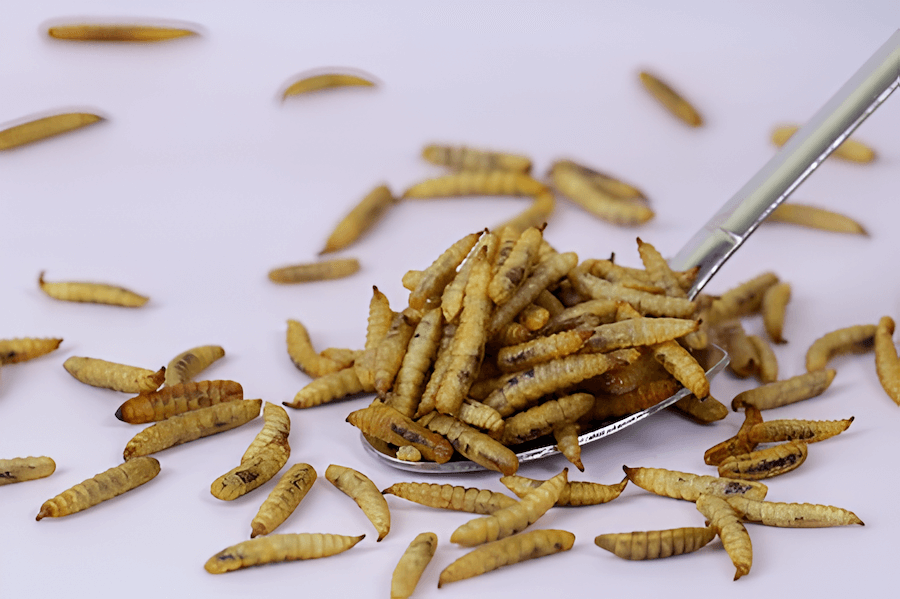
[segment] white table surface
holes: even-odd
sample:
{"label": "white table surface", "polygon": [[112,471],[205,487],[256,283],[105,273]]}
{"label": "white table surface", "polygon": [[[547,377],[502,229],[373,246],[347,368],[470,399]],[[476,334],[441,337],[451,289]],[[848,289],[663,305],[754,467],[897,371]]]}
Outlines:
{"label": "white table surface", "polygon": [[[209,483],[236,464],[261,422],[160,453],[162,473],[147,485],[78,515],[34,521],[41,502],[121,461],[121,450],[137,429],[112,417],[125,395],[80,385],[60,367],[67,356],[84,355],[155,369],[196,344],[220,344],[228,354],[205,374],[242,382],[246,395],[277,403],[290,399],[309,379],[292,366],[284,347],[287,318],[305,322],[317,347],[361,347],[373,283],[401,308],[408,297],[399,280],[406,269],[422,268],[461,235],[506,220],[527,204],[515,198],[468,198],[401,203],[358,244],[339,254],[360,258],[362,271],[342,281],[278,287],[265,278],[271,267],[315,259],[333,225],[369,190],[383,181],[395,191],[443,171],[419,159],[422,146],[435,141],[517,151],[531,155],[541,176],[555,158],[570,157],[633,182],[647,191],[658,216],[638,229],[615,228],[560,200],[545,235],[556,248],[637,265],[636,235],[670,255],[775,152],[768,136],[774,125],[809,118],[900,25],[900,5],[894,1],[850,2],[604,2],[302,3],[49,1],[5,4],[0,11],[0,123],[76,108],[102,112],[109,120],[68,135],[0,154],[0,248],[3,288],[1,337],[63,337],[59,351],[28,363],[3,367],[0,383],[0,457],[50,455],[59,467],[50,478],[0,488],[0,596],[35,597],[88,592],[101,596],[387,596],[394,564],[416,533],[432,529],[441,542],[415,596],[492,597],[615,595],[687,597],[740,593],[879,596],[894,580],[899,409],[880,388],[871,355],[837,358],[835,384],[820,398],[779,410],[777,417],[856,420],[844,435],[812,447],[802,468],[770,483],[769,499],[831,504],[853,509],[867,526],[806,531],[751,527],[755,558],[750,575],[732,583],[733,568],[719,541],[689,556],[643,564],[621,560],[593,545],[600,533],[702,525],[692,504],[652,496],[632,486],[608,506],[551,510],[534,527],[567,529],[578,537],[572,551],[436,589],[439,571],[466,551],[449,543],[449,535],[468,514],[435,511],[391,497],[392,531],[380,544],[360,509],[323,479],[331,462],[359,469],[382,488],[401,480],[426,480],[504,490],[494,474],[417,477],[372,461],[344,417],[368,398],[292,412],[291,461],[312,463],[321,478],[281,531],[368,535],[354,550],[332,558],[208,575],[202,565],[215,552],[249,537],[249,522],[274,482],[229,504],[210,496]],[[827,162],[792,198],[847,213],[865,224],[871,237],[830,234],[772,224],[761,227],[707,288],[716,293],[769,269],[794,286],[785,333],[789,343],[776,347],[782,377],[800,374],[809,343],[831,329],[900,315],[900,282],[894,274],[897,247],[900,99],[892,98],[856,132],[880,153],[873,165]],[[584,449],[585,474],[571,470],[570,479],[618,482],[624,464],[715,474],[702,460],[703,450],[735,433],[742,414],[705,427],[668,413]],[[152,45],[78,44],[48,39],[47,23],[78,19],[169,19],[197,27],[200,37]],[[152,297],[141,310],[57,302],[40,293],[36,280],[43,269],[48,280],[97,280],[123,285]],[[377,88],[337,90],[281,102],[278,94],[296,75],[322,67],[355,68],[378,78]],[[645,66],[665,76],[696,103],[707,125],[694,131],[671,118],[641,89],[636,72]],[[755,383],[723,374],[712,382],[713,395],[726,402]],[[521,468],[525,476],[548,477],[566,465],[558,458]],[[759,319],[748,319],[748,330],[761,332]]]}

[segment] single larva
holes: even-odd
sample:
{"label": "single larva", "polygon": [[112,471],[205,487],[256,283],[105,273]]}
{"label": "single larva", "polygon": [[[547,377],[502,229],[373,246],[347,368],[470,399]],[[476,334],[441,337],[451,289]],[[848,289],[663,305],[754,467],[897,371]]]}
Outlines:
{"label": "single larva", "polygon": [[784,203],[776,207],[766,218],[765,223],[778,222],[793,224],[827,231],[868,236],[868,232],[860,223],[845,215],[814,206],[790,203]]}
{"label": "single larva", "polygon": [[125,401],[114,414],[118,419],[131,424],[139,424],[163,420],[179,414],[218,404],[243,399],[243,388],[238,382],[227,380],[213,380],[209,381],[187,382],[165,387],[156,391],[143,392]]}
{"label": "single larva", "polygon": [[178,445],[232,429],[247,423],[258,416],[262,405],[262,399],[234,401],[218,404],[174,416],[151,425],[135,435],[127,444],[123,455],[126,460],[133,457],[147,455]]}
{"label": "single larva", "polygon": [[739,393],[732,401],[732,410],[737,410],[749,404],[753,405],[761,410],[771,409],[818,396],[829,387],[836,374],[835,369],[826,369],[824,370],[817,370],[765,385]]}
{"label": "single larva", "polygon": [[467,398],[460,407],[457,417],[460,421],[470,426],[487,431],[487,434],[493,438],[498,438],[502,433],[505,423],[503,419],[496,410],[480,402],[470,398]]}
{"label": "single larva", "polygon": [[866,353],[874,350],[875,336],[877,326],[873,324],[865,324],[846,327],[827,333],[813,342],[806,353],[806,365],[807,371],[812,371],[825,369],[829,361],[836,356],[851,353]]}
{"label": "single larva", "polygon": [[458,316],[463,307],[466,290],[472,271],[482,254],[485,254],[486,259],[493,264],[495,264],[500,245],[500,240],[497,234],[486,230],[463,262],[456,274],[443,290],[440,297],[440,308],[446,322],[458,322]]}
{"label": "single larva", "polygon": [[748,480],[758,480],[775,477],[798,468],[807,458],[808,452],[806,443],[799,441],[792,441],[742,455],[728,457],[718,464],[719,476]]}
{"label": "single larva", "polygon": [[[374,365],[377,348],[388,332],[394,317],[394,313],[390,306],[389,299],[373,285],[373,295],[370,301],[368,314],[366,340],[362,354],[355,359],[352,369],[355,373],[355,381],[354,386],[359,386],[361,390],[374,391]],[[352,381],[348,378],[340,384],[349,385]]]}
{"label": "single larva", "polygon": [[359,261],[354,258],[342,258],[310,263],[304,263],[277,268],[269,271],[268,278],[273,282],[281,284],[290,284],[330,280],[344,278],[356,273],[360,267]]}
{"label": "single larva", "polygon": [[842,508],[824,505],[804,503],[788,503],[752,500],[745,497],[731,497],[726,500],[740,515],[745,521],[754,522],[770,526],[796,528],[812,528],[865,524],[852,512]]}
{"label": "single larva", "polygon": [[116,363],[94,358],[72,356],[63,363],[64,368],[77,380],[88,385],[128,393],[138,393],[155,391],[164,383],[166,371],[165,366],[157,371]]}
{"label": "single larva", "polygon": [[535,522],[555,504],[567,480],[567,468],[560,473],[543,483],[514,505],[497,511],[490,515],[472,520],[460,526],[451,534],[450,542],[469,547],[515,535]]}
{"label": "single larva", "polygon": [[[619,497],[628,482],[628,478],[626,477],[618,483],[610,485],[585,481],[566,481],[554,506],[561,507],[577,507],[607,503]],[[501,477],[500,482],[520,498],[524,498],[528,493],[537,488],[546,481],[514,475]]]}
{"label": "single larva", "polygon": [[637,486],[657,495],[690,501],[696,501],[703,494],[725,497],[736,495],[741,495],[761,500],[765,498],[768,488],[762,483],[731,478],[701,475],[657,468],[632,468],[622,466],[629,480]]}
{"label": "single larva", "polygon": [[622,226],[636,226],[651,220],[655,214],[643,197],[624,197],[613,194],[603,183],[598,183],[591,170],[570,161],[564,160],[553,163],[550,175],[553,185],[559,193],[577,204],[595,216],[614,224]]}
{"label": "single larva", "polygon": [[368,435],[381,439],[395,446],[411,445],[420,451],[425,459],[439,463],[444,463],[450,460],[454,451],[449,441],[440,435],[429,430],[420,424],[405,416],[393,408],[376,402],[366,408],[355,411],[348,415],[346,421],[355,426]]}
{"label": "single larva", "polygon": [[272,535],[251,539],[226,548],[209,559],[204,566],[208,573],[219,574],[252,566],[290,561],[321,558],[339,554],[355,546],[366,535],[352,536],[318,533],[295,533]]}
{"label": "single larva", "polygon": [[734,580],[736,580],[749,572],[752,564],[752,544],[746,529],[740,521],[736,512],[726,500],[720,497],[704,494],[696,500],[697,509],[709,520],[710,527],[714,529],[720,538],[736,569]]}
{"label": "single larva", "polygon": [[353,499],[372,523],[379,535],[377,541],[381,541],[390,531],[390,513],[388,505],[384,497],[371,480],[360,472],[347,467],[332,464],[326,469],[325,478],[342,492]]}
{"label": "single larva", "polygon": [[64,339],[59,338],[16,338],[12,339],[4,339],[0,340],[0,365],[12,364],[24,362],[47,354],[57,349]]}
{"label": "single larva", "polygon": [[299,95],[324,90],[346,87],[374,87],[376,84],[373,77],[366,75],[357,75],[349,73],[322,73],[303,77],[288,86],[283,93],[283,99],[292,96]]}
{"label": "single larva", "polygon": [[764,422],[759,409],[751,404],[746,406],[744,412],[745,418],[743,423],[736,435],[708,449],[704,455],[704,462],[708,465],[716,466],[729,456],[743,455],[755,450],[756,444],[750,441],[749,432],[755,425]]}
{"label": "single larva", "polygon": [[545,401],[536,406],[507,418],[501,441],[504,445],[516,445],[551,433],[555,425],[567,422],[575,422],[591,409],[594,403],[594,396],[588,393],[576,393],[558,398]]}
{"label": "single larva", "polygon": [[581,431],[581,426],[576,422],[562,422],[553,426],[553,433],[557,449],[566,459],[582,472],[584,471],[584,467],[581,457],[581,448],[578,437]]}
{"label": "single larva", "polygon": [[55,282],[49,283],[44,280],[44,272],[40,272],[38,283],[42,291],[52,298],[63,301],[93,303],[126,307],[141,307],[148,302],[149,298],[124,288],[107,284],[84,282]]}
{"label": "single larva", "polygon": [[586,272],[579,267],[574,269],[569,273],[568,278],[575,290],[583,296],[594,299],[615,300],[629,303],[639,312],[643,315],[680,318],[691,318],[695,310],[695,303],[685,298],[675,298],[629,288],[623,285],[612,283]]}
{"label": "single larva", "polygon": [[292,514],[311,488],[317,477],[317,473],[311,465],[304,463],[299,463],[290,467],[280,479],[267,498],[262,504],[251,522],[251,538],[269,534],[279,526]]}
{"label": "single larva", "polygon": [[710,395],[701,400],[692,394],[679,400],[671,406],[671,409],[687,416],[696,422],[703,424],[707,424],[723,419],[728,415],[729,411],[728,407]]}
{"label": "single larva", "polygon": [[488,469],[500,472],[507,475],[515,473],[519,465],[518,459],[514,452],[503,444],[487,435],[470,427],[451,416],[447,416],[436,412],[432,412],[421,419],[428,429],[445,437],[462,456]]}
{"label": "single larva", "polygon": [[400,559],[392,574],[391,589],[391,599],[406,599],[412,595],[424,570],[430,562],[436,550],[438,541],[437,535],[431,532],[426,532],[420,534],[411,542]]}
{"label": "single larva", "polygon": [[672,376],[699,399],[705,399],[709,394],[709,382],[704,369],[693,355],[675,340],[670,340],[652,346],[654,357]]}
{"label": "single larva", "polygon": [[457,241],[441,254],[432,264],[422,271],[417,284],[410,293],[408,302],[409,308],[422,310],[430,298],[440,297],[446,286],[456,277],[457,269],[469,253],[475,246],[483,232],[479,232],[467,235]]}
{"label": "single larva", "polygon": [[198,35],[195,31],[184,28],[166,27],[130,24],[75,24],[54,26],[48,29],[49,36],[57,39],[71,41],[133,42],[157,42]]}
{"label": "single larva", "polygon": [[697,110],[682,96],[671,87],[656,76],[646,71],[640,71],[639,76],[644,88],[673,115],[690,127],[700,127],[703,123],[703,119]]}
{"label": "single larva", "polygon": [[644,318],[638,314],[636,318],[631,318],[613,323],[599,325],[593,329],[593,336],[584,343],[585,351],[607,352],[616,349],[646,345],[653,345],[676,339],[697,330],[699,326],[696,320],[664,317],[656,318]]}
{"label": "single larva", "polygon": [[165,382],[166,386],[173,386],[181,383],[192,382],[197,375],[226,354],[222,346],[212,345],[205,345],[196,347],[185,351],[175,357],[167,364]]}
{"label": "single larva", "polygon": [[6,459],[0,459],[0,486],[10,484],[43,478],[52,475],[56,468],[56,465],[53,459],[45,456],[39,457],[30,457]]}
{"label": "single larva", "polygon": [[[491,195],[538,196],[543,194],[547,189],[546,185],[523,173],[499,170],[489,171],[480,171],[468,170],[423,181],[407,189],[403,194],[403,198],[423,199],[441,197],[450,197],[474,195]],[[496,228],[501,230],[502,226]]]}
{"label": "single larva", "polygon": [[311,381],[297,393],[292,401],[282,403],[286,406],[299,409],[313,407],[339,399],[355,395],[360,393],[374,391],[374,387],[368,388],[361,382],[355,367],[346,368],[336,372],[324,375]]}
{"label": "single larva", "polygon": [[593,330],[577,330],[565,331],[548,336],[539,337],[523,343],[501,348],[497,354],[497,365],[503,372],[513,372],[526,369],[541,363],[551,361],[573,353],[585,346],[585,342],[597,333]]}
{"label": "single larva", "polygon": [[438,144],[429,144],[422,150],[422,157],[427,161],[437,165],[444,166],[459,170],[478,170],[489,171],[496,170],[515,171],[527,174],[531,171],[532,161],[527,156],[509,153],[474,148],[463,146],[454,146]]}
{"label": "single larva", "polygon": [[778,378],[778,364],[776,355],[774,351],[767,341],[762,337],[755,335],[748,335],[747,339],[752,346],[754,351],[756,365],[755,374],[759,381],[764,384],[775,382]]}
{"label": "single larva", "polygon": [[772,420],[755,424],[745,433],[750,443],[756,444],[773,443],[787,441],[802,441],[806,443],[819,442],[837,435],[849,428],[854,419],[852,418],[836,421],[790,420]]}
{"label": "single larva", "polygon": [[877,375],[884,390],[893,401],[900,406],[900,362],[893,340],[893,335],[895,328],[894,320],[889,316],[884,316],[879,320],[875,336],[875,363]]}
{"label": "single larva", "polygon": [[709,543],[716,535],[716,531],[710,527],[687,527],[685,528],[624,533],[611,533],[597,536],[594,541],[596,545],[624,559],[635,560],[644,560],[665,558],[697,551]]}
{"label": "single larva", "polygon": [[761,305],[764,326],[768,335],[773,342],[778,343],[785,343],[786,341],[783,336],[784,323],[786,310],[791,294],[791,287],[789,283],[784,282],[780,282],[767,289],[764,293]]}
{"label": "single larva", "polygon": [[64,113],[38,119],[0,130],[0,151],[14,148],[81,128],[103,120],[100,116],[88,113]]}
{"label": "single larva", "polygon": [[[515,241],[508,254],[492,276],[488,289],[488,294],[496,305],[505,304],[525,279],[533,267],[542,238],[542,229],[531,227],[521,233]],[[516,230],[511,228],[503,230]]]}
{"label": "single larva", "polygon": [[501,567],[569,550],[574,545],[575,535],[569,532],[560,530],[545,529],[526,532],[483,545],[459,558],[444,569],[440,574],[438,586],[448,583],[474,577]]}
{"label": "single larva", "polygon": [[373,384],[380,397],[384,397],[391,388],[402,363],[411,339],[422,316],[420,312],[411,308],[407,308],[393,317],[391,325],[382,341],[378,344],[373,365],[374,375]]}
{"label": "single larva", "polygon": [[661,253],[651,244],[637,238],[638,248],[639,254],[646,270],[651,280],[665,290],[665,294],[672,297],[687,297],[685,290],[681,286],[677,276]]}
{"label": "single larva", "polygon": [[709,326],[708,332],[710,340],[727,351],[729,355],[728,369],[738,377],[745,378],[756,374],[758,370],[758,357],[756,353],[756,347],[750,340],[740,320],[736,317],[726,320],[718,321],[714,324]]}
{"label": "single larva", "polygon": [[626,349],[604,354],[571,355],[552,362],[539,364],[525,371],[517,373],[500,388],[490,394],[483,403],[497,410],[505,418],[518,410],[528,407],[546,394],[569,386],[635,360],[639,355],[635,349]]}
{"label": "single larva", "polygon": [[426,381],[426,375],[433,362],[442,338],[443,326],[443,314],[440,308],[435,308],[426,312],[414,330],[393,385],[393,390],[385,402],[410,418],[415,415]]}
{"label": "single larva", "polygon": [[389,208],[397,202],[387,185],[379,185],[363,198],[338,224],[328,238],[324,247],[320,254],[334,252],[349,246],[360,238],[378,222],[386,213]]}
{"label": "single larva", "polygon": [[778,276],[771,272],[766,272],[722,293],[717,300],[713,300],[710,314],[710,318],[713,323],[717,323],[731,319],[748,315],[759,311],[765,291],[780,282]]}
{"label": "single larva", "polygon": [[[866,163],[874,161],[876,157],[875,151],[865,144],[853,139],[845,139],[833,152],[834,157],[857,163]],[[772,142],[779,147],[785,144],[789,138],[793,136],[800,128],[795,125],[779,126],[772,132]]]}
{"label": "single larva", "polygon": [[255,489],[275,476],[287,462],[291,451],[288,439],[290,432],[290,420],[283,407],[266,402],[263,409],[264,424],[262,429],[256,436],[242,457],[240,465],[215,480],[210,486],[211,494],[221,500],[231,501]]}
{"label": "single larva", "polygon": [[516,504],[517,500],[501,493],[497,493],[486,489],[468,488],[446,484],[410,482],[396,483],[382,491],[383,494],[390,494],[412,502],[432,508],[452,510],[485,515],[492,514],[499,510]]}
{"label": "single larva", "polygon": [[61,517],[82,511],[135,488],[153,479],[160,471],[159,461],[152,457],[135,457],[124,462],[76,485],[57,496],[44,502],[36,518],[39,522],[43,517]]}

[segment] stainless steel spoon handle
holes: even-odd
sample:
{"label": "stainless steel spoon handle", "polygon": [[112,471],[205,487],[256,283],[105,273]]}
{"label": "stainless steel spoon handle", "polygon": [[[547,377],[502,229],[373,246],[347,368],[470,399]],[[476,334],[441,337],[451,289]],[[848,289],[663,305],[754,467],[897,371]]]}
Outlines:
{"label": "stainless steel spoon handle", "polygon": [[784,146],[772,159],[729,200],[687,243],[670,262],[673,269],[685,270],[699,265],[699,274],[688,296],[693,298],[766,217],[780,204],[900,85],[900,30],[897,30],[875,53],[839,90]]}

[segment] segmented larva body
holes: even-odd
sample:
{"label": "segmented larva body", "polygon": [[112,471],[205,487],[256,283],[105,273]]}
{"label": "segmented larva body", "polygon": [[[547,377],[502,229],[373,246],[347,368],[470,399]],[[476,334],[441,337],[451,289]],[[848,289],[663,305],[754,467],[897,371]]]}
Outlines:
{"label": "segmented larva body", "polygon": [[238,382],[226,380],[205,381],[181,383],[155,391],[141,393],[123,403],[115,414],[118,419],[133,424],[161,421],[176,415],[219,404],[243,399],[243,388]]}
{"label": "segmented larva body", "polygon": [[0,340],[0,365],[19,363],[33,359],[49,353],[57,349],[63,340],[60,338],[17,338]]}
{"label": "segmented larva body", "polygon": [[430,163],[462,170],[480,170],[485,171],[500,170],[515,171],[527,174],[531,170],[532,164],[531,159],[526,156],[494,151],[485,150],[462,146],[455,146],[436,144],[430,144],[423,149],[422,157]]}
{"label": "segmented larva body", "polygon": [[685,528],[624,533],[615,533],[600,535],[595,538],[596,545],[624,559],[637,560],[659,559],[689,553],[698,550],[710,542],[716,535],[715,530],[709,527],[690,527]]}
{"label": "segmented larva body", "polygon": [[50,297],[63,301],[104,304],[125,307],[140,307],[146,304],[149,298],[124,288],[106,284],[83,282],[57,282],[49,283],[44,280],[44,271],[39,274],[39,287]]}
{"label": "segmented larva body", "polygon": [[216,361],[224,357],[225,351],[221,346],[213,345],[206,345],[193,348],[182,353],[171,360],[166,368],[165,385],[172,386],[182,383],[191,382],[201,372]]}
{"label": "segmented larva body", "polygon": [[223,550],[209,559],[204,566],[208,573],[219,574],[247,567],[289,561],[321,558],[338,554],[350,549],[366,536],[351,536],[317,533],[295,533],[264,536],[239,543]]}
{"label": "segmented larva body", "polygon": [[515,499],[501,493],[497,493],[486,489],[468,488],[446,484],[407,482],[396,483],[384,490],[382,494],[390,494],[428,507],[466,512],[470,513],[488,515],[517,503]]}

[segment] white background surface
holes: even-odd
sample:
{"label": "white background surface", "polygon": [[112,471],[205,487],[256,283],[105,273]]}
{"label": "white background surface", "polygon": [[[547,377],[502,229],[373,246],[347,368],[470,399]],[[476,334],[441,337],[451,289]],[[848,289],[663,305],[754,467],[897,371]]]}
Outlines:
{"label": "white background surface", "polygon": [[[465,551],[449,544],[449,534],[470,515],[432,510],[389,497],[394,526],[382,543],[358,508],[323,479],[330,462],[358,468],[381,488],[417,477],[371,461],[344,417],[369,401],[363,398],[302,412],[292,411],[291,461],[312,463],[321,478],[281,532],[367,533],[364,541],[342,556],[211,576],[202,569],[208,556],[249,537],[249,522],[274,482],[230,504],[211,497],[208,484],[235,465],[262,422],[160,453],[162,473],[144,487],[77,515],[34,522],[41,502],[121,461],[121,449],[137,430],[112,415],[126,396],[81,385],[60,367],[67,356],[86,355],[155,369],[193,345],[220,343],[228,353],[206,375],[240,381],[247,396],[281,403],[309,381],[288,359],[283,340],[288,317],[305,322],[317,347],[361,347],[373,283],[401,308],[408,297],[399,280],[407,269],[424,267],[456,238],[515,215],[527,202],[510,198],[447,199],[400,204],[363,240],[340,254],[359,257],[364,268],[351,279],[300,286],[274,286],[265,276],[273,266],[314,260],[335,222],[374,186],[385,181],[395,192],[442,171],[418,158],[424,144],[436,141],[518,151],[533,156],[539,176],[555,158],[571,157],[640,185],[652,200],[658,217],[638,229],[617,229],[559,200],[545,236],[560,250],[637,265],[636,234],[670,255],[773,154],[768,134],[778,122],[801,122],[813,114],[900,25],[897,2],[616,3],[600,2],[309,3],[60,2],[6,3],[0,11],[0,123],[76,108],[99,111],[109,120],[77,132],[0,155],[0,208],[3,297],[1,337],[64,337],[60,350],[33,362],[4,368],[0,382],[0,457],[50,455],[59,467],[48,479],[0,488],[0,596],[18,597],[87,592],[102,596],[387,596],[393,567],[410,540],[425,529],[437,532],[441,544],[415,596],[467,597],[578,596],[593,594],[682,597],[743,593],[877,596],[893,580],[899,411],[878,385],[871,355],[833,360],[839,376],[824,396],[770,416],[857,420],[841,437],[811,447],[806,465],[770,484],[769,499],[834,504],[854,510],[867,526],[825,530],[750,528],[755,559],[749,576],[732,583],[733,566],[717,540],[697,554],[651,563],[627,563],[594,546],[600,533],[702,525],[692,504],[652,496],[632,486],[611,505],[553,510],[534,526],[571,530],[578,537],[572,551],[436,589],[438,572]],[[829,330],[900,314],[895,273],[900,99],[891,98],[856,134],[879,151],[878,162],[865,166],[829,161],[793,198],[844,212],[866,224],[869,239],[765,224],[708,287],[716,293],[769,269],[794,286],[785,335],[790,343],[776,348],[783,378],[801,373],[808,344]],[[703,428],[669,413],[585,449],[586,472],[571,479],[618,482],[623,464],[715,474],[701,459],[705,449],[737,431],[742,414]],[[202,36],[154,45],[76,44],[48,39],[47,24],[77,18],[170,19],[197,27]],[[140,310],[62,303],[41,294],[37,274],[46,268],[48,280],[95,280],[124,285],[153,298]],[[375,89],[347,89],[279,102],[279,92],[300,73],[330,66],[361,69],[381,82]],[[665,114],[641,88],[636,72],[645,66],[665,76],[698,105],[708,125],[693,131]],[[756,383],[722,375],[713,381],[713,394],[725,402]],[[425,479],[504,490],[493,474]],[[525,476],[548,477],[566,464],[556,459],[521,469]]]}

